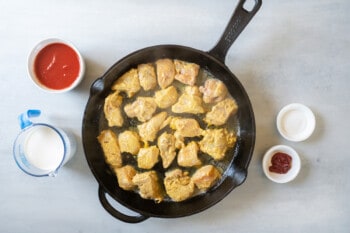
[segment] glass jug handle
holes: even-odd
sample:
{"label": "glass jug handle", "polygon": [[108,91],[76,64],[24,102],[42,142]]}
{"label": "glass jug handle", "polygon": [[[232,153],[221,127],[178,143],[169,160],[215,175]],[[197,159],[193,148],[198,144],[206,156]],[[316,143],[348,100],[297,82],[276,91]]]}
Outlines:
{"label": "glass jug handle", "polygon": [[30,109],[32,110],[27,110],[27,112],[20,114],[18,118],[21,130],[33,124],[30,120],[30,118],[35,117],[36,117],[40,116],[41,112],[40,110]]}

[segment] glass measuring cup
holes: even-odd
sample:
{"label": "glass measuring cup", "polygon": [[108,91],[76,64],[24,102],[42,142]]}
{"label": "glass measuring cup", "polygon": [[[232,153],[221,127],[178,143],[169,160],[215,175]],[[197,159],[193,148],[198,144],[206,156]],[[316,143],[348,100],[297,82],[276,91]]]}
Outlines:
{"label": "glass measuring cup", "polygon": [[13,152],[14,158],[19,168],[27,174],[38,177],[46,176],[55,177],[61,167],[65,164],[72,158],[76,151],[76,141],[73,136],[59,128],[43,123],[32,123],[29,118],[40,116],[41,112],[40,110],[28,110],[27,112],[20,115],[19,120],[21,131],[15,140],[13,147]]}

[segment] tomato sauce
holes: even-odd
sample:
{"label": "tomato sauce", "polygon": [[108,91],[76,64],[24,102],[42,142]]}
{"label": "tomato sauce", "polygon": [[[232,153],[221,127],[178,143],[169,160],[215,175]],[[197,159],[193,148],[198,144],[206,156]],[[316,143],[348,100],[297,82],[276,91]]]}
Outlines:
{"label": "tomato sauce", "polygon": [[269,171],[272,172],[280,174],[284,174],[288,172],[290,170],[292,163],[292,157],[289,155],[285,153],[278,152],[273,155],[271,161],[272,165],[269,167]]}
{"label": "tomato sauce", "polygon": [[79,59],[77,53],[70,47],[62,43],[53,43],[43,48],[38,54],[35,59],[34,66],[34,70],[39,82],[48,88],[58,90],[63,89],[68,87],[75,81],[79,74],[80,68]]}

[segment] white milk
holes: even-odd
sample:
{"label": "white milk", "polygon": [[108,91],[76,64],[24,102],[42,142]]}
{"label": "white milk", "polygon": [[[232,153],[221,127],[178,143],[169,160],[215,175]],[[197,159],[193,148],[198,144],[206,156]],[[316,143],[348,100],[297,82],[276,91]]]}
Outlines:
{"label": "white milk", "polygon": [[24,149],[26,157],[29,163],[34,166],[40,169],[45,170],[55,170],[59,166],[62,161],[64,154],[64,146],[63,142],[61,138],[57,132],[51,128],[44,126],[36,126],[32,131],[27,137],[24,144]]}

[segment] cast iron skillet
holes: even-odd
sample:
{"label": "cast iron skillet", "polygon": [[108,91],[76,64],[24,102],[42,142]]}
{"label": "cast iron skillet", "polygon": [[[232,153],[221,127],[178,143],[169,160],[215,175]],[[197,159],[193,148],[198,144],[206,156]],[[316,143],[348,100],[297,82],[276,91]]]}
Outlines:
{"label": "cast iron skillet", "polygon": [[[236,187],[243,183],[247,176],[247,171],[253,152],[255,141],[255,122],[252,107],[248,95],[240,82],[224,63],[227,52],[235,40],[256,13],[262,4],[262,0],[255,0],[254,7],[249,11],[244,8],[245,0],[240,0],[223,34],[215,47],[208,52],[200,51],[196,49],[177,45],[161,45],[145,48],[128,55],[116,63],[100,78],[93,83],[90,90],[90,96],[85,109],[82,128],[83,145],[87,161],[91,170],[99,184],[99,198],[104,208],[113,216],[125,222],[134,223],[140,222],[150,217],[174,218],[191,215],[202,211],[212,206],[221,200]],[[167,58],[178,59],[196,63],[224,82],[230,93],[237,102],[239,109],[237,116],[238,120],[237,139],[233,155],[222,182],[214,189],[183,202],[178,202],[165,201],[158,204],[151,200],[142,199],[139,195],[133,192],[123,190],[118,186],[116,178],[105,162],[102,150],[96,138],[105,125],[103,109],[104,99],[110,92],[112,83],[125,72],[139,64],[153,62],[161,58]],[[135,217],[124,214],[114,208],[107,199],[107,194],[125,207],[138,213]]]}

